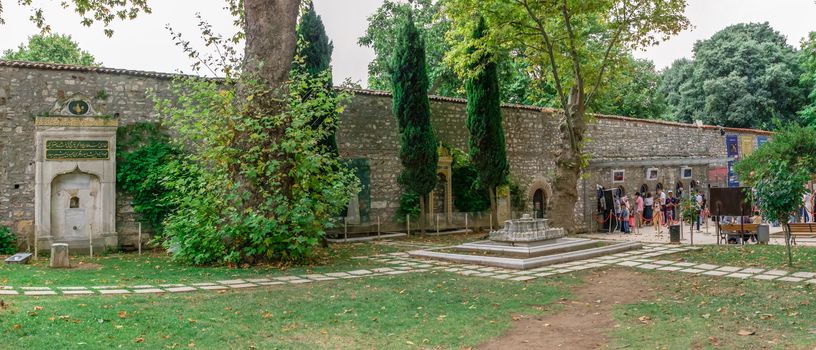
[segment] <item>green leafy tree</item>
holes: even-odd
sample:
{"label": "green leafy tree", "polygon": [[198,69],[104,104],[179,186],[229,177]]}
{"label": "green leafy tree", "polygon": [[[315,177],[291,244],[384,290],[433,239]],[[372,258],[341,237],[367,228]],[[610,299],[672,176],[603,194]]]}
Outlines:
{"label": "green leafy tree", "polygon": [[[686,2],[682,0],[611,0],[607,1],[551,0],[451,0],[445,3],[445,15],[452,19],[455,27],[448,36],[452,48],[446,59],[458,72],[467,74],[468,69],[485,51],[518,53],[526,59],[537,80],[537,86],[554,86],[557,104],[563,110],[557,143],[558,147],[554,183],[554,201],[560,204],[550,213],[555,225],[574,232],[575,222],[574,208],[578,198],[577,184],[582,169],[586,164],[587,158],[583,151],[584,137],[590,117],[586,112],[594,97],[605,84],[608,72],[616,70],[631,50],[651,45],[688,27],[689,23],[684,14]],[[491,30],[484,38],[474,39],[469,36],[476,24],[474,13],[483,16]]]}
{"label": "green leafy tree", "polygon": [[[393,55],[400,24],[411,13],[417,26],[424,29],[421,34],[426,46],[426,58],[429,80],[429,94],[443,96],[464,98],[466,94],[463,80],[455,73],[452,67],[444,62],[444,56],[451,48],[445,37],[452,27],[451,19],[441,15],[446,0],[416,0],[409,4],[393,0],[386,0],[368,19],[368,26],[364,35],[357,40],[359,45],[372,48],[376,56],[368,66],[368,87],[376,90],[391,91],[391,82]],[[501,56],[496,57],[498,68],[499,82],[504,92],[502,101],[508,103],[548,106],[553,102],[554,91],[547,87],[533,89],[536,82],[528,65],[523,56],[503,52]]]}
{"label": "green leafy tree", "polygon": [[400,135],[400,157],[403,168],[399,178],[404,190],[419,195],[420,215],[420,231],[424,233],[427,224],[425,219],[427,196],[434,188],[437,180],[436,171],[438,160],[437,142],[430,121],[430,106],[428,98],[428,78],[426,70],[424,43],[414,23],[410,13],[401,26],[396,44],[394,48],[392,83],[393,98],[392,105],[393,113],[396,118]]}
{"label": "green leafy tree", "polygon": [[774,134],[773,139],[762,146],[746,157],[735,164],[735,170],[745,184],[752,187],[756,190],[756,201],[763,213],[772,220],[776,220],[782,223],[785,230],[788,249],[789,264],[793,264],[790,249],[790,231],[787,225],[790,216],[801,204],[802,195],[806,189],[805,185],[810,178],[812,174],[816,173],[816,130],[793,123],[784,125],[777,125],[778,133]]}
{"label": "green leafy tree", "polygon": [[810,32],[807,38],[802,40],[800,54],[800,64],[803,71],[799,82],[808,93],[807,103],[799,113],[803,124],[816,127],[816,32]]}
{"label": "green leafy tree", "polygon": [[[333,45],[326,34],[324,25],[321,18],[316,12],[312,1],[305,1],[305,11],[301,16],[297,31],[298,37],[303,41],[299,47],[298,54],[303,62],[295,62],[297,67],[304,70],[308,74],[315,78],[325,74],[327,76],[326,87],[317,91],[306,91],[304,98],[310,98],[317,93],[329,92],[333,94],[333,82],[331,73],[331,58],[333,50]],[[336,142],[336,129],[331,129],[325,139],[320,140],[320,146],[333,153],[338,153],[338,148]],[[327,108],[327,114],[318,115],[310,124],[314,127],[320,127],[324,125],[327,118],[336,119],[337,115],[332,114],[334,108]]]}
{"label": "green leafy tree", "polygon": [[672,65],[665,69],[661,72],[657,89],[657,93],[662,97],[666,104],[666,109],[662,119],[676,120],[678,113],[677,109],[681,102],[683,89],[686,89],[690,86],[683,84],[689,81],[693,73],[694,68],[693,61],[684,57],[673,62]]}
{"label": "green leafy tree", "polygon": [[[96,0],[92,1],[84,0],[67,0],[61,2],[62,7],[78,14],[80,19],[80,23],[86,26],[90,26],[95,22],[101,22],[104,26],[104,33],[109,37],[113,35],[113,30],[109,28],[109,24],[117,20],[135,19],[140,13],[151,13],[151,9],[148,5],[146,0]],[[32,14],[29,19],[46,34],[52,29],[46,20],[44,11],[38,4],[31,0],[17,0],[18,4],[26,6],[32,7]],[[3,1],[0,1],[0,25],[5,23],[2,17],[3,13]]]}
{"label": "green leafy tree", "polygon": [[773,126],[772,120],[794,121],[805,102],[806,92],[799,83],[802,71],[797,61],[796,49],[786,43],[786,38],[767,23],[734,24],[716,33],[709,39],[697,42],[694,47],[693,69],[690,74],[686,72],[670,75],[669,78],[676,80],[679,75],[687,75],[682,83],[670,82],[663,84],[663,91],[674,96],[667,99],[676,102],[673,107],[676,120],[689,122],[700,120],[708,124],[748,128],[769,128]]}
{"label": "green leafy tree", "polygon": [[1,59],[11,60],[65,64],[88,66],[99,66],[100,64],[91,54],[86,51],[80,49],[79,44],[73,41],[69,35],[50,34],[48,35],[34,35],[30,36],[26,45],[21,44],[17,50],[5,50]]}
{"label": "green leafy tree", "polygon": [[[502,123],[502,112],[500,102],[500,92],[497,73],[497,66],[492,55],[485,51],[471,67],[472,71],[465,83],[467,94],[467,116],[466,125],[469,131],[469,152],[471,160],[478,171],[481,184],[487,190],[490,202],[491,214],[494,222],[498,222],[496,200],[496,188],[506,182],[509,174],[509,168],[506,154],[504,133]],[[477,40],[485,36],[487,29],[483,18],[479,18],[472,36]]]}
{"label": "green leafy tree", "polygon": [[653,62],[643,59],[636,59],[630,56],[624,59],[619,70],[610,76],[610,81],[599,93],[590,106],[592,111],[603,114],[609,114],[648,119],[659,119],[665,115],[667,107],[664,96],[657,91],[660,80],[660,75],[655,69]]}

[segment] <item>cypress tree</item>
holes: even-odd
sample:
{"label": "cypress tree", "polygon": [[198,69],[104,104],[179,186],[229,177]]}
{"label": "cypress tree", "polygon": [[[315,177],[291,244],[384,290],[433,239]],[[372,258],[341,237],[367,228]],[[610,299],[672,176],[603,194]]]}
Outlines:
{"label": "cypress tree", "polygon": [[[469,154],[475,167],[479,174],[480,183],[489,192],[491,213],[494,222],[498,222],[496,203],[496,188],[506,182],[509,170],[506,154],[500,102],[500,94],[497,69],[493,54],[488,53],[480,53],[472,66],[472,75],[466,79],[465,84],[467,100],[467,114],[466,125],[470,133],[469,142]],[[481,38],[485,35],[486,27],[484,19],[480,17],[478,24],[473,33],[475,39]],[[475,53],[476,49],[472,49],[470,53]]]}
{"label": "cypress tree", "polygon": [[437,143],[430,121],[430,107],[427,93],[429,81],[427,76],[424,43],[409,11],[407,18],[401,25],[396,42],[392,66],[392,80],[393,90],[392,111],[397,121],[400,138],[400,159],[403,166],[399,179],[404,191],[418,194],[420,201],[420,230],[424,233],[426,222],[425,218],[427,195],[434,189],[437,180],[436,173],[438,160]]}
{"label": "cypress tree", "polygon": [[[325,79],[326,91],[332,91],[333,84],[331,72],[331,57],[333,50],[333,44],[328,38],[321,18],[316,12],[312,1],[306,1],[306,7],[301,17],[297,30],[298,37],[303,41],[298,48],[298,55],[303,61],[299,63],[299,69],[313,77]],[[336,124],[332,123],[328,135],[323,139],[319,140],[319,144],[331,153],[337,154],[337,146],[335,136]],[[333,107],[315,117],[311,123],[312,128],[318,128],[325,125],[326,118],[336,118]],[[303,98],[308,99],[308,95]]]}

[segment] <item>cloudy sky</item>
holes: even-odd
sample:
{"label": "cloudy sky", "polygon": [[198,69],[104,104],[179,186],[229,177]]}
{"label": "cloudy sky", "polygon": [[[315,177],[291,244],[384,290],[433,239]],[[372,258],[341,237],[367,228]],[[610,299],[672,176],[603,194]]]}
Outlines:
{"label": "cloudy sky", "polygon": [[[116,33],[111,40],[102,34],[101,25],[87,28],[80,25],[78,16],[59,9],[58,1],[36,0],[33,2],[45,7],[47,20],[55,32],[69,34],[86,50],[108,67],[170,72],[189,72],[190,61],[173,43],[165,25],[170,24],[192,41],[198,37],[195,14],[199,13],[220,32],[229,33],[233,31],[231,19],[223,9],[223,0],[174,0],[150,1],[154,12],[132,21],[117,23],[112,27]],[[682,57],[690,57],[694,42],[708,37],[717,31],[731,24],[743,22],[768,22],[787,37],[790,44],[798,47],[800,39],[810,31],[816,31],[816,1],[808,0],[688,0],[687,14],[694,27],[660,45],[641,52],[636,52],[636,56],[653,60],[659,69]],[[363,34],[367,24],[366,18],[381,4],[383,0],[314,0],[317,11],[321,15],[335,47],[333,61],[335,81],[341,81],[348,77],[365,85],[367,64],[373,57],[373,50],[357,46],[357,38]],[[7,24],[0,26],[0,50],[15,48],[29,36],[38,32],[28,19],[31,10],[18,5],[16,0],[0,0],[5,8],[3,16]]]}

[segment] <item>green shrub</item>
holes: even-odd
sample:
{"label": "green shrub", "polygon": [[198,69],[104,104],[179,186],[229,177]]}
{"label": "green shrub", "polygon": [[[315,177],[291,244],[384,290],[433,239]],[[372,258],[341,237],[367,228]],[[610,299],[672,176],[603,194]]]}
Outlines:
{"label": "green shrub", "polygon": [[4,226],[0,226],[0,254],[14,254],[17,249],[17,237],[9,228]]}
{"label": "green shrub", "polygon": [[[293,71],[288,95],[282,97],[268,90],[268,86],[245,76],[236,84],[228,75],[226,83],[179,77],[171,86],[173,97],[169,100],[157,100],[157,108],[169,127],[179,136],[177,145],[189,153],[180,161],[174,163],[172,172],[183,174],[165,183],[174,191],[173,204],[178,208],[165,219],[165,246],[172,251],[175,259],[194,264],[231,263],[253,263],[261,261],[291,261],[306,259],[332,224],[331,218],[346,206],[352,193],[358,192],[356,177],[334,154],[318,144],[336,128],[337,118],[326,118],[320,127],[308,127],[318,115],[336,115],[343,111],[340,104],[350,98],[349,93],[325,94],[327,74],[318,79]],[[310,99],[302,98],[304,91],[315,92]]]}
{"label": "green shrub", "polygon": [[408,215],[415,223],[417,219],[418,221],[420,211],[419,202],[419,197],[416,193],[406,192],[401,194],[400,199],[400,205],[396,214],[398,223],[406,223]]}
{"label": "green shrub", "polygon": [[117,139],[117,184],[124,193],[131,196],[134,210],[139,216],[139,220],[152,228],[157,237],[161,237],[163,233],[163,222],[166,216],[175,210],[172,190],[164,183],[183,174],[177,168],[172,166],[181,156],[181,150],[170,143],[170,139],[162,132],[156,123],[137,123],[119,128]]}
{"label": "green shrub", "polygon": [[449,148],[453,157],[452,172],[452,189],[454,200],[454,205],[459,212],[480,212],[489,210],[490,204],[488,193],[479,180],[479,175],[477,170],[471,161],[467,153],[455,148]]}

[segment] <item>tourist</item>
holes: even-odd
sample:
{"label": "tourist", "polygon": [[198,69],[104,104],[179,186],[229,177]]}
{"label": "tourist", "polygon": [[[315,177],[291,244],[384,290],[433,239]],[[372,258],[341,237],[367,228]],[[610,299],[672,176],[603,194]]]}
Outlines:
{"label": "tourist", "polygon": [[621,199],[619,196],[615,196],[614,203],[614,213],[615,211],[614,220],[615,220],[614,225],[615,228],[618,229],[620,224],[621,206]]}
{"label": "tourist", "polygon": [[629,217],[630,213],[628,205],[628,201],[624,200],[624,205],[621,206],[621,219],[622,217],[621,224],[621,231],[625,234],[626,234],[630,233],[629,226]]}
{"label": "tourist", "polygon": [[664,225],[669,226],[675,220],[674,213],[674,198],[672,190],[667,190],[666,197],[664,203]]}
{"label": "tourist", "polygon": [[656,234],[660,234],[662,221],[661,223],[661,219],[662,215],[661,209],[661,205],[657,199],[653,203],[652,216],[652,220],[655,231]]}
{"label": "tourist", "polygon": [[666,211],[667,208],[666,205],[667,196],[666,195],[663,191],[662,189],[658,189],[658,193],[656,199],[659,204],[660,208],[660,214],[658,214],[662,216],[662,221],[663,223],[667,222]]}
{"label": "tourist", "polygon": [[704,211],[703,212],[704,204],[704,200],[702,194],[698,192],[695,197],[695,200],[698,206],[699,210],[699,211],[696,223],[697,227],[697,230],[700,231],[700,224],[702,219],[703,221]]}
{"label": "tourist", "polygon": [[653,219],[653,212],[654,200],[650,191],[649,193],[646,193],[646,197],[644,200],[643,205],[644,203],[643,218],[645,222],[650,225]]}
{"label": "tourist", "polygon": [[645,204],[641,194],[642,193],[638,192],[636,193],[635,206],[634,216],[635,218],[637,227],[640,228],[642,225],[641,219],[645,208]]}
{"label": "tourist", "polygon": [[813,203],[811,195],[809,192],[805,192],[803,196],[804,208],[804,223],[808,223],[813,221]]}

